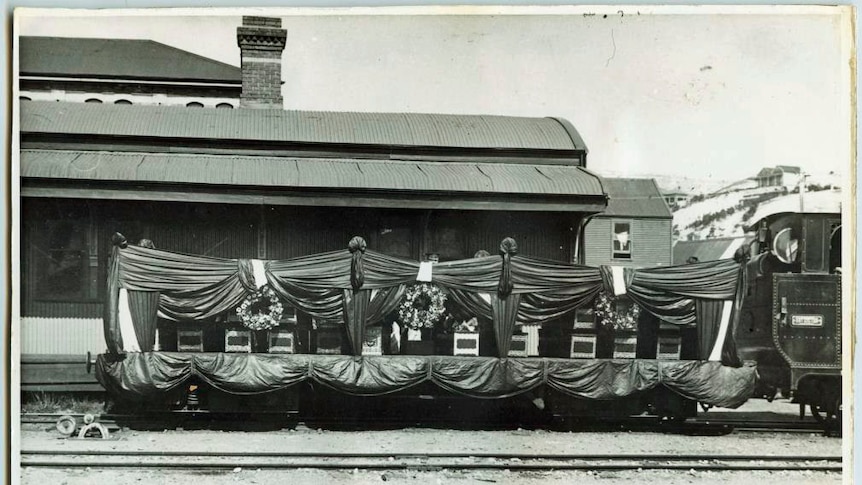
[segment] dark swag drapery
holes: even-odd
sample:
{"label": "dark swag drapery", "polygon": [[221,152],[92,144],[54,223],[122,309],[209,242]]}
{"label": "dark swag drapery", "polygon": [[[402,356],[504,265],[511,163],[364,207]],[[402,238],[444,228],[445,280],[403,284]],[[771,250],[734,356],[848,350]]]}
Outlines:
{"label": "dark swag drapery", "polygon": [[445,390],[470,397],[490,399],[515,396],[545,385],[569,396],[590,400],[614,400],[662,386],[692,400],[719,407],[738,407],[752,394],[756,381],[755,367],[727,367],[718,362],[690,361],[518,358],[499,359],[488,357],[463,358],[448,356],[398,356],[368,357],[315,355],[145,352],[121,356],[99,355],[96,364],[96,377],[112,395],[137,400],[178,389],[192,379],[199,379],[222,391],[233,394],[255,394],[284,389],[302,382],[311,381],[350,395],[377,396],[401,391],[424,382],[430,382]]}
{"label": "dark swag drapery", "polygon": [[[120,236],[116,238],[109,266],[105,334],[110,353],[120,353],[124,346],[119,328],[118,295],[120,288],[128,290],[132,322],[142,352],[153,348],[157,311],[171,320],[202,320],[233,310],[261,283],[266,283],[287,303],[316,318],[343,320],[347,326],[351,347],[357,356],[361,351],[362,336],[366,327],[380,321],[396,308],[407,285],[415,284],[420,263],[367,250],[361,238],[354,238],[349,249],[284,260],[263,261],[266,282],[256,282],[251,260],[206,257],[126,245]],[[493,321],[500,357],[506,357],[515,325],[539,323],[565,315],[589,303],[609,283],[608,272],[595,268],[517,255],[511,245],[501,244],[501,255],[438,263],[433,266],[433,283],[445,289],[460,311]],[[641,306],[663,320],[674,324],[702,326],[700,349],[711,348],[717,335],[718,317],[715,312],[697,311],[694,303],[741,298],[739,271],[740,265],[730,260],[630,271],[627,278],[628,294]],[[728,332],[721,361],[728,365],[740,365],[732,340],[732,332]]]}

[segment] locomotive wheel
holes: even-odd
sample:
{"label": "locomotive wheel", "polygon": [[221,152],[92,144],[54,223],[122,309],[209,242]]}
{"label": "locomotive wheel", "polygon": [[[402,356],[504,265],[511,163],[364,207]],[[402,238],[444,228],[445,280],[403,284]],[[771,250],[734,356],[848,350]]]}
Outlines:
{"label": "locomotive wheel", "polygon": [[817,422],[826,426],[840,429],[842,417],[842,407],[841,398],[840,395],[836,397],[834,402],[829,405],[814,404],[814,403],[809,404],[810,410],[812,415]]}
{"label": "locomotive wheel", "polygon": [[825,420],[825,413],[820,405],[812,403],[809,406],[811,414],[818,423],[823,423]]}

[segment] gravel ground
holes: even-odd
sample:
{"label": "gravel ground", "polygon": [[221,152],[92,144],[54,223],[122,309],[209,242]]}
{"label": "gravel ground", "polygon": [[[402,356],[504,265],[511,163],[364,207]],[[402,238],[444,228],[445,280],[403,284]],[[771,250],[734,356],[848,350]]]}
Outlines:
{"label": "gravel ground", "polygon": [[390,485],[413,484],[486,484],[490,483],[523,485],[599,483],[603,484],[624,483],[631,485],[725,484],[792,485],[841,483],[841,477],[837,474],[786,472],[666,472],[662,471],[596,472],[541,472],[515,473],[481,471],[466,473],[451,471],[416,472],[408,471],[382,472],[359,470],[351,472],[335,472],[315,470],[278,471],[260,470],[241,470],[237,471],[185,473],[172,471],[115,471],[94,473],[84,470],[22,470],[22,484],[90,485],[94,483],[127,484],[143,483],[156,484],[264,484],[287,483],[294,485],[347,484],[383,484]]}
{"label": "gravel ground", "polygon": [[[42,425],[27,425],[21,431],[21,449],[113,450],[260,451],[350,452],[417,453],[428,452],[579,453],[594,454],[639,453],[643,452],[677,454],[718,453],[764,455],[841,455],[842,440],[824,437],[817,433],[787,434],[737,433],[724,436],[691,436],[638,432],[563,432],[539,430],[468,431],[412,428],[395,430],[335,431],[302,428],[267,432],[232,432],[207,430],[150,432],[123,430],[114,434],[110,440],[88,440],[64,439],[54,430]],[[663,471],[589,472],[513,472],[477,470],[468,472],[452,471],[389,471],[355,470],[351,472],[302,469],[283,471],[244,469],[222,472],[195,472],[140,470],[99,471],[25,468],[20,471],[23,484],[48,484],[67,485],[101,483],[122,484],[131,483],[188,484],[269,483],[314,484],[327,483],[374,484],[511,483],[519,484],[576,483],[680,484],[685,483],[756,483],[766,485],[841,483],[841,475],[836,473],[776,472],[669,472]],[[794,405],[767,407],[770,413],[785,409],[788,414],[799,412]],[[746,405],[751,412],[761,412],[758,404]]]}

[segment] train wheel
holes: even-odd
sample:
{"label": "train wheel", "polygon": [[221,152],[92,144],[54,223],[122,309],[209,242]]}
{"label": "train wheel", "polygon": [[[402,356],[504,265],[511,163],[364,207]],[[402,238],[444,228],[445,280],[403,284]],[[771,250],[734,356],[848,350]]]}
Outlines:
{"label": "train wheel", "polygon": [[809,406],[811,414],[818,423],[824,423],[825,419],[825,413],[820,405],[812,403]]}
{"label": "train wheel", "polygon": [[833,402],[826,405],[810,403],[809,405],[812,415],[817,422],[823,426],[827,433],[840,432],[842,419],[842,408],[841,397],[839,394]]}

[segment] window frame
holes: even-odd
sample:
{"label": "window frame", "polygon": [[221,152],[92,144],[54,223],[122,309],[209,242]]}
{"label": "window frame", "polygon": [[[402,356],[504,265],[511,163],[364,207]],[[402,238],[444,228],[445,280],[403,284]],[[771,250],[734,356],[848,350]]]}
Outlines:
{"label": "window frame", "polygon": [[[633,259],[633,248],[634,244],[632,236],[633,221],[630,219],[613,219],[611,221],[610,244],[611,260],[630,261]],[[617,250],[614,248],[614,244],[617,240],[616,236],[617,232],[616,228],[617,224],[626,224],[628,227],[629,240],[628,238],[628,250]]]}

